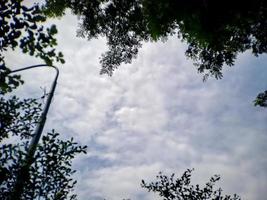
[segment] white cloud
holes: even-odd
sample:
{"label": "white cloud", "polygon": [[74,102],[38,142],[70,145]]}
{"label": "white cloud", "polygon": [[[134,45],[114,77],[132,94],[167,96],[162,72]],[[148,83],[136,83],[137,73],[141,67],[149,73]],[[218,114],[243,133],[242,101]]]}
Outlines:
{"label": "white cloud", "polygon": [[[234,67],[225,71],[223,80],[211,80],[203,84],[201,75],[196,73],[191,61],[186,60],[184,54],[185,46],[175,38],[171,38],[167,43],[153,43],[145,44],[136,60],[130,65],[122,65],[115,73],[113,77],[99,76],[100,65],[98,57],[106,50],[104,39],[87,42],[85,39],[75,38],[75,32],[77,25],[75,17],[68,15],[59,21],[55,20],[58,25],[59,33],[59,47],[65,54],[66,64],[60,67],[60,78],[46,127],[55,128],[65,137],[73,136],[82,143],[89,145],[89,154],[76,160],[75,166],[79,167],[77,192],[82,199],[95,199],[104,197],[110,200],[130,197],[134,199],[154,199],[140,188],[140,179],[152,180],[156,176],[158,171],[182,173],[186,168],[195,168],[194,179],[198,182],[208,181],[209,177],[214,174],[219,173],[224,179],[218,183],[227,192],[240,194],[246,199],[259,200],[266,196],[267,172],[266,150],[267,130],[266,120],[267,116],[266,111],[253,107],[252,102],[258,91],[267,87],[266,80],[267,71],[263,65],[266,60],[266,55],[256,59],[248,54],[241,55]],[[39,84],[40,79],[46,79],[48,86],[50,81],[44,73],[35,72],[25,78],[25,82],[30,82],[26,88],[27,95]],[[9,54],[10,62],[19,65],[26,65],[31,62],[30,58],[25,59],[15,54]],[[20,59],[14,60],[14,55]]]}

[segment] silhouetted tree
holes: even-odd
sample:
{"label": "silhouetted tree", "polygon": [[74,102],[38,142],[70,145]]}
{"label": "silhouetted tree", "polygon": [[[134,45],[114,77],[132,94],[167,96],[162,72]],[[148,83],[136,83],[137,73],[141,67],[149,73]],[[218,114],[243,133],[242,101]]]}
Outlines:
{"label": "silhouetted tree", "polygon": [[254,102],[256,107],[257,106],[267,107],[267,91],[265,91],[259,94]]}
{"label": "silhouetted tree", "polygon": [[122,63],[130,63],[137,55],[139,49],[144,41],[149,41],[166,40],[169,35],[177,35],[180,39],[189,45],[185,53],[187,57],[192,58],[199,72],[204,74],[204,81],[210,76],[212,76],[219,80],[223,76],[222,71],[223,65],[232,66],[238,54],[250,49],[255,56],[267,52],[267,1],[263,0],[235,1],[223,0],[216,1],[212,0],[97,0],[57,0],[47,1],[43,7],[44,12],[48,17],[63,16],[66,8],[71,9],[72,13],[78,16],[80,20],[78,32],[78,36],[89,39],[104,35],[107,39],[108,51],[103,54],[100,61],[102,64],[101,74],[105,73],[111,75],[116,68]]}
{"label": "silhouetted tree", "polygon": [[[169,35],[176,35],[188,44],[188,48],[185,53],[189,58],[193,59],[198,71],[204,74],[204,79],[211,75],[218,79],[223,77],[222,68],[224,64],[232,66],[238,53],[250,50],[256,56],[267,52],[267,2],[263,0],[238,1],[222,0],[218,1],[206,0],[199,1],[193,0],[152,0],[82,0],[55,0],[46,1],[42,8],[44,14],[51,17],[62,16],[68,7],[80,20],[78,36],[89,39],[101,36],[106,36],[109,50],[103,54],[101,60],[102,66],[101,73],[112,75],[113,71],[122,63],[130,63],[137,54],[144,41],[166,40]],[[11,0],[0,2],[0,21],[2,25],[0,29],[0,49],[3,53],[8,48],[15,49],[18,45],[23,52],[41,58],[49,65],[54,61],[64,62],[62,53],[55,54],[56,39],[54,37],[57,31],[54,25],[47,29],[37,24],[46,20],[37,4],[30,8],[21,5],[22,0]],[[18,76],[1,76],[6,69],[3,55],[0,55],[0,80],[1,92],[5,91],[7,81],[15,87],[22,82]]]}
{"label": "silhouetted tree", "polygon": [[216,189],[214,187],[215,183],[220,179],[220,176],[216,175],[210,178],[210,181],[202,188],[198,185],[191,185],[191,173],[193,171],[188,169],[180,178],[175,178],[175,176],[173,173],[170,177],[159,173],[158,177],[156,182],[147,183],[142,179],[141,187],[146,188],[149,192],[151,191],[157,193],[165,200],[241,200],[241,198],[236,194],[231,197],[230,195],[222,195],[222,188]]}
{"label": "silhouetted tree", "polygon": [[[24,53],[40,58],[48,65],[52,65],[54,61],[64,63],[63,55],[60,51],[58,54],[54,48],[57,44],[55,36],[57,30],[55,25],[45,28],[42,24],[46,21],[46,17],[41,13],[39,6],[35,3],[31,8],[22,4],[22,0],[9,0],[0,2],[0,52],[0,135],[0,199],[6,200],[33,199],[53,199],[57,200],[64,199],[77,199],[73,191],[76,181],[72,179],[72,175],[76,171],[71,168],[73,158],[78,154],[86,152],[86,146],[79,146],[72,138],[68,140],[61,140],[58,133],[53,130],[42,137],[30,165],[24,168],[23,164],[26,160],[30,142],[33,136],[33,131],[40,118],[41,105],[36,99],[25,99],[21,100],[15,96],[9,98],[5,95],[13,90],[23,83],[19,75],[9,75],[10,67],[6,63],[5,57],[3,53],[18,48]],[[23,177],[23,185],[17,184],[18,176]]]}
{"label": "silhouetted tree", "polygon": [[39,114],[41,110],[40,103],[39,103],[34,99],[27,99],[21,100],[17,97],[15,96],[11,96],[13,97],[7,99],[0,95],[0,142],[4,139],[8,138],[10,135],[15,136],[19,136],[24,139],[25,138],[31,137],[31,135],[33,131],[33,129],[38,121],[40,116]]}
{"label": "silhouetted tree", "polygon": [[[25,99],[21,101],[16,96],[6,100],[3,96],[0,99],[0,118],[1,132],[0,139],[1,143],[0,150],[0,199],[6,200],[21,199],[29,200],[30,199],[76,199],[76,195],[72,192],[76,182],[72,177],[72,176],[75,171],[71,167],[73,158],[78,154],[86,152],[86,146],[80,146],[72,139],[64,141],[59,138],[59,134],[53,130],[43,136],[34,156],[32,165],[25,171],[21,170],[22,163],[25,161],[29,143],[32,137],[32,132],[39,119],[41,108],[41,104],[33,99]],[[21,196],[13,191],[17,179],[18,173],[23,173],[24,181]]]}
{"label": "silhouetted tree", "polygon": [[234,64],[234,60],[239,52],[243,52],[250,49],[255,56],[267,52],[267,5],[265,0],[248,1],[244,2],[239,0],[235,1],[225,0],[216,1],[208,0],[199,1],[195,0],[164,1],[160,0],[153,1],[149,0],[144,0],[144,12],[148,22],[148,31],[155,40],[159,39],[166,36],[176,34],[183,40],[188,43],[188,48],[186,51],[186,55],[194,60],[198,67],[198,71],[220,78],[222,77],[222,66],[225,64],[230,66]]}
{"label": "silhouetted tree", "polygon": [[106,36],[109,49],[102,57],[102,68],[101,73],[106,73],[111,75],[114,69],[122,63],[129,63],[137,54],[138,50],[141,46],[141,42],[149,40],[156,41],[160,39],[167,39],[167,36],[176,34],[180,38],[188,43],[187,56],[193,59],[198,67],[198,71],[212,75],[218,78],[222,77],[222,64],[233,65],[237,54],[250,49],[255,56],[267,52],[267,3],[263,0],[243,1],[239,0],[235,1],[225,0],[216,1],[210,0],[204,0],[200,1],[196,0],[152,0],[94,0],[90,1],[66,0],[54,0],[52,1],[47,1],[43,9],[48,16],[62,16],[66,8],[70,8],[73,13],[79,16],[80,22],[80,28],[78,31],[78,35],[89,39],[100,36]]}
{"label": "silhouetted tree", "polygon": [[55,36],[57,30],[55,25],[46,28],[41,24],[46,21],[46,17],[42,14],[38,5],[36,4],[31,7],[28,7],[22,4],[22,0],[10,0],[6,1],[1,1],[0,4],[0,53],[0,93],[2,94],[17,87],[17,86],[23,82],[18,75],[12,75],[4,76],[10,70],[10,66],[7,66],[5,60],[4,52],[12,50],[19,48],[23,53],[40,58],[48,65],[52,65],[55,61],[59,62],[64,63],[63,54],[60,52],[56,52],[55,47],[57,43]]}

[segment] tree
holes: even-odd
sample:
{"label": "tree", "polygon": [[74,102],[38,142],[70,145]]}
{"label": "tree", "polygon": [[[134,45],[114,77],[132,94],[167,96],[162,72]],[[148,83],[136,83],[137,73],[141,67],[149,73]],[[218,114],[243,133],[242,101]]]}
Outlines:
{"label": "tree", "polygon": [[157,193],[165,200],[241,200],[241,198],[236,194],[231,197],[230,195],[222,195],[222,188],[214,189],[215,184],[220,178],[220,176],[216,175],[210,178],[210,181],[202,188],[198,185],[194,186],[190,184],[191,182],[191,174],[192,170],[188,169],[188,170],[184,172],[181,178],[175,178],[175,175],[173,174],[169,177],[164,175],[160,172],[156,179],[159,179],[155,182],[147,183],[142,179],[141,187],[146,188],[149,192],[151,191]]}
{"label": "tree", "polygon": [[[255,0],[252,5],[246,2],[237,1],[234,3],[229,1],[220,1],[215,3],[211,0],[196,1],[196,0],[167,1],[135,0],[115,0],[111,1],[105,0],[59,0],[47,1],[42,9],[36,4],[31,7],[22,5],[22,0],[0,1],[0,20],[1,24],[0,31],[0,95],[8,93],[23,83],[19,76],[13,75],[7,75],[11,67],[6,65],[4,52],[18,48],[24,53],[40,58],[49,65],[58,62],[64,63],[63,54],[54,50],[57,43],[55,37],[57,30],[54,25],[46,28],[39,24],[47,19],[44,14],[48,16],[63,16],[65,8],[70,8],[74,14],[80,16],[81,24],[78,35],[89,39],[101,36],[107,36],[109,50],[101,57],[102,68],[101,73],[112,75],[113,71],[122,63],[129,63],[137,54],[142,42],[152,40],[167,39],[167,36],[176,34],[189,45],[186,55],[195,60],[199,71],[220,78],[223,64],[233,65],[237,53],[250,49],[256,56],[266,52],[266,0]],[[72,139],[65,141],[59,139],[59,134],[53,131],[42,137],[42,143],[38,146],[34,161],[30,167],[29,171],[25,171],[26,182],[21,196],[14,194],[13,189],[17,174],[21,167],[21,163],[25,158],[26,153],[32,133],[32,129],[39,117],[40,105],[33,99],[26,99],[22,101],[15,97],[8,99],[1,96],[0,101],[0,128],[0,141],[3,142],[0,148],[0,199],[34,199],[38,197],[46,199],[76,199],[75,195],[70,194],[76,182],[70,178],[74,172],[71,168],[71,161],[76,154],[85,152],[85,147],[78,146]],[[213,183],[217,181],[217,177],[213,178],[203,190],[197,188],[188,187],[188,171],[181,180],[183,184],[178,185],[171,182],[173,187],[187,186],[182,190],[186,193],[173,193],[174,196],[180,194],[185,196],[204,195],[220,197],[220,190],[212,192]],[[143,186],[154,191],[162,192],[167,183],[166,179],[172,182],[173,178],[168,179],[164,176],[160,176],[164,187],[150,186],[143,182]],[[265,105],[266,98],[265,94],[258,96],[257,105]],[[11,136],[20,139],[20,144],[11,144],[9,140]],[[174,197],[163,191],[162,196],[167,198]]]}
{"label": "tree", "polygon": [[1,121],[0,127],[1,125],[0,134],[0,143],[3,139],[7,139],[10,135],[15,136],[21,135],[19,136],[23,138],[23,139],[26,138],[31,137],[31,133],[33,132],[33,128],[36,124],[37,123],[40,116],[39,114],[41,110],[41,105],[34,99],[27,99],[21,100],[15,96],[11,97],[12,98],[7,99],[2,96],[0,96],[0,123]]}
{"label": "tree", "polygon": [[243,52],[249,49],[256,56],[267,52],[267,2],[264,0],[243,1],[239,0],[234,1],[226,0],[215,1],[211,0],[164,0],[93,0],[89,1],[85,0],[81,1],[75,0],[57,0],[49,1],[47,0],[42,9],[46,15],[52,17],[64,15],[65,8],[69,8],[80,20],[78,36],[89,39],[103,36],[107,38],[108,51],[103,54],[100,61],[102,64],[101,74],[105,74],[112,75],[113,71],[122,63],[130,63],[137,55],[139,49],[144,41],[149,41],[166,40],[168,36],[175,35],[188,44],[188,47],[185,53],[187,57],[192,58],[199,72],[204,74],[204,81],[208,76],[212,76],[218,79],[223,78],[222,69],[224,65],[232,66],[238,54]]}
{"label": "tree", "polygon": [[[158,0],[156,3],[149,0],[145,2],[145,14],[148,19],[149,32],[154,39],[157,39],[171,34],[175,34],[174,30],[178,29],[177,35],[189,44],[186,53],[187,56],[195,61],[199,72],[207,73],[218,78],[222,78],[222,66],[225,64],[230,66],[234,64],[234,60],[239,52],[243,52],[250,49],[255,56],[267,52],[267,41],[266,37],[267,31],[266,25],[267,9],[266,1],[262,0],[250,1],[230,1],[230,0],[215,2],[211,0],[199,1],[192,0],[186,1],[164,1]],[[160,12],[161,15],[155,14]]]}
{"label": "tree", "polygon": [[[72,138],[65,141],[60,139],[58,133],[53,130],[42,137],[41,142],[37,147],[36,152],[29,167],[25,168],[23,164],[27,157],[30,141],[33,136],[33,130],[40,118],[41,104],[35,99],[30,98],[21,100],[15,96],[9,98],[5,95],[18,87],[23,82],[19,75],[10,75],[10,66],[6,65],[5,57],[2,53],[8,51],[20,48],[24,54],[28,54],[42,59],[48,65],[52,65],[54,61],[64,63],[63,54],[58,52],[54,48],[57,44],[55,37],[57,30],[55,25],[46,28],[40,24],[46,21],[46,17],[42,13],[37,3],[31,7],[22,5],[22,0],[0,1],[0,21],[1,25],[0,30],[0,96],[0,139],[1,143],[0,150],[0,199],[6,200],[21,199],[77,199],[73,191],[76,181],[72,179],[72,175],[76,171],[71,168],[73,158],[78,154],[86,152],[86,146],[79,146]],[[20,175],[26,181],[20,185],[17,180]]]}
{"label": "tree", "polygon": [[[30,8],[21,5],[22,0],[2,1],[0,5],[1,13],[0,20],[3,25],[0,29],[0,51],[6,51],[8,47],[14,50],[18,45],[23,52],[40,58],[50,65],[55,61],[64,62],[62,52],[55,53],[56,40],[54,36],[57,32],[56,27],[53,25],[45,30],[43,26],[37,24],[46,20],[44,14],[50,17],[63,16],[67,7],[80,18],[80,27],[77,35],[89,39],[106,36],[109,50],[102,55],[101,62],[102,66],[101,73],[111,75],[116,68],[122,63],[130,63],[136,57],[141,46],[144,41],[166,40],[169,35],[176,35],[188,44],[188,48],[185,53],[187,57],[193,59],[198,71],[204,74],[204,81],[209,76],[213,76],[218,79],[223,77],[222,70],[224,65],[232,66],[238,54],[249,49],[256,56],[267,52],[267,4],[265,0],[243,1],[220,1],[204,0],[200,1],[192,0],[167,1],[155,0],[94,0],[90,1],[66,0],[60,0],[46,1],[42,8],[43,15],[37,4]],[[16,76],[8,76],[5,83],[2,75],[6,70],[4,56],[0,55],[0,86],[3,92],[8,82],[15,86],[23,82]]]}
{"label": "tree", "polygon": [[[72,175],[76,172],[71,168],[72,160],[77,154],[86,153],[86,146],[79,146],[72,138],[66,141],[59,139],[59,134],[53,130],[43,136],[41,142],[37,148],[36,153],[34,157],[34,161],[28,170],[21,171],[21,165],[25,160],[30,141],[32,137],[32,131],[39,119],[41,108],[41,104],[34,99],[27,99],[21,100],[15,96],[7,100],[4,96],[0,98],[0,113],[1,131],[0,140],[2,145],[0,147],[0,199],[6,200],[10,199],[58,199],[76,199],[76,196],[73,191],[76,181],[72,179]],[[14,187],[19,172],[23,173],[26,181],[24,184],[22,194],[21,196],[14,192]],[[10,142],[11,135],[13,141],[20,141],[16,144]]]}
{"label": "tree", "polygon": [[11,0],[7,1],[1,1],[0,4],[0,53],[0,93],[3,94],[10,91],[18,86],[23,83],[23,82],[18,75],[6,75],[10,70],[10,66],[6,66],[5,57],[2,53],[8,51],[17,49],[19,47],[22,53],[42,59],[47,65],[51,65],[55,62],[59,62],[64,63],[63,54],[60,52],[56,52],[55,47],[57,43],[55,36],[57,32],[56,26],[54,25],[46,28],[40,24],[46,21],[46,17],[42,14],[40,9],[38,5],[36,4],[31,7],[29,7],[22,5],[22,0]]}
{"label": "tree", "polygon": [[267,91],[265,91],[259,94],[258,95],[255,101],[254,100],[255,106],[267,107]]}
{"label": "tree", "polygon": [[229,0],[216,2],[209,0],[198,1],[194,0],[164,1],[160,0],[115,0],[111,1],[105,0],[82,1],[72,0],[55,0],[51,1],[47,1],[43,8],[45,14],[49,16],[63,16],[66,8],[70,8],[74,14],[80,16],[80,28],[78,31],[78,35],[89,39],[100,36],[105,36],[110,50],[104,54],[102,58],[102,73],[107,73],[111,75],[113,70],[123,62],[128,63],[137,53],[143,41],[151,40],[156,41],[160,39],[167,39],[167,36],[175,34],[189,45],[185,55],[195,60],[200,72],[208,72],[218,78],[222,77],[221,71],[223,64],[233,65],[237,53],[251,49],[253,54],[258,55],[267,52],[267,41],[266,37],[267,33],[267,8],[266,1],[262,0],[248,1],[237,1],[233,2]]}

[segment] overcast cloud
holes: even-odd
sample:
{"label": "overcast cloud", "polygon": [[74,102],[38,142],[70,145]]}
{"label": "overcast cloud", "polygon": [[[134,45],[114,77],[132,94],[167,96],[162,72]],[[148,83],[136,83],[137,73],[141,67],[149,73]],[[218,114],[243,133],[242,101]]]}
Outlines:
{"label": "overcast cloud", "polygon": [[[136,60],[131,65],[122,65],[111,77],[99,75],[100,68],[99,57],[106,49],[104,38],[88,42],[84,39],[76,38],[77,21],[75,17],[68,15],[60,20],[52,21],[58,25],[59,49],[63,51],[66,61],[65,66],[60,66],[60,77],[53,103],[46,126],[47,131],[54,128],[65,137],[73,137],[84,145],[88,145],[88,154],[80,156],[75,162],[74,166],[78,171],[76,176],[78,180],[77,192],[81,200],[107,199],[114,200],[125,198],[144,200],[155,199],[154,195],[148,193],[140,187],[141,179],[153,180],[160,170],[168,174],[175,173],[179,176],[188,168],[195,168],[193,175],[194,183],[205,183],[213,174],[221,174],[222,180],[217,184],[222,187],[226,194],[238,193],[243,199],[258,200],[265,199],[267,194],[267,111],[262,108],[254,107],[252,103],[257,94],[267,88],[267,71],[266,66],[267,56],[254,57],[248,52],[239,56],[234,67],[225,69],[223,80],[210,79],[206,82],[202,83],[202,75],[198,74],[191,61],[186,59],[184,53],[186,46],[175,38],[170,38],[167,42],[150,43],[144,44]],[[25,85],[19,90],[19,94],[27,96],[32,95],[37,97],[41,92],[40,86],[48,88],[53,72],[33,70],[35,71],[24,73]],[[7,55],[9,64],[20,67],[38,63],[38,61],[15,52]]]}

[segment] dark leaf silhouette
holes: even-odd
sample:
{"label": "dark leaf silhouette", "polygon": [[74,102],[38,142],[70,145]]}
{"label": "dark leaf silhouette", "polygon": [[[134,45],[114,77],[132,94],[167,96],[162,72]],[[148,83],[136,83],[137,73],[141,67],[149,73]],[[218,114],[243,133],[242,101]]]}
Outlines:
{"label": "dark leaf silhouette", "polygon": [[[86,153],[86,146],[79,146],[73,139],[65,140],[60,139],[59,134],[53,130],[43,136],[40,143],[37,148],[32,164],[29,169],[23,169],[21,164],[25,161],[30,141],[33,136],[32,133],[40,117],[41,105],[36,99],[27,99],[21,100],[17,97],[14,96],[8,99],[2,95],[0,98],[0,139],[1,143],[0,150],[0,199],[6,200],[15,199],[76,199],[76,195],[72,192],[76,183],[72,176],[76,172],[72,168],[72,161],[78,153]],[[21,196],[14,192],[14,186],[17,179],[18,173],[21,173],[25,181],[21,192]]]}
{"label": "dark leaf silhouette", "polygon": [[257,97],[254,102],[255,106],[267,107],[267,91],[263,91],[265,92],[260,93]]}
{"label": "dark leaf silhouette", "polygon": [[267,52],[267,10],[266,1],[262,0],[244,1],[238,0],[233,2],[229,0],[219,1],[207,0],[203,1],[187,0],[175,1],[169,0],[165,1],[159,0],[116,0],[112,1],[100,0],[85,1],[71,0],[57,0],[53,1],[47,1],[43,8],[44,12],[49,16],[62,16],[67,7],[75,14],[79,16],[80,22],[80,28],[78,31],[78,35],[89,39],[100,36],[106,36],[109,49],[103,56],[101,60],[102,66],[101,73],[106,73],[111,75],[114,69],[118,67],[121,63],[129,63],[137,54],[142,42],[150,40],[154,41],[167,39],[168,35],[176,35],[184,41],[188,43],[187,56],[194,60],[199,72],[211,75],[217,78],[222,78],[222,68],[224,64],[232,66],[238,53],[250,50],[256,56]]}
{"label": "dark leaf silhouette", "polygon": [[191,176],[192,170],[188,169],[188,170],[184,172],[181,178],[175,178],[175,175],[173,174],[170,176],[165,175],[160,172],[157,177],[157,181],[149,183],[146,183],[143,179],[141,185],[141,186],[151,192],[151,191],[159,194],[160,197],[165,200],[241,200],[241,198],[236,194],[232,196],[228,195],[222,195],[222,188],[216,189],[214,187],[215,183],[221,178],[217,174],[210,178],[209,182],[202,188],[198,185],[191,185]]}
{"label": "dark leaf silhouette", "polygon": [[41,24],[46,21],[46,17],[42,14],[40,9],[37,4],[36,4],[31,7],[27,7],[22,5],[22,0],[11,0],[7,1],[1,1],[0,4],[0,53],[0,93],[3,94],[15,88],[23,82],[18,75],[6,75],[11,66],[6,66],[5,58],[2,53],[6,51],[13,50],[19,48],[23,53],[28,54],[42,59],[46,64],[51,65],[55,62],[59,62],[64,63],[63,54],[59,52],[56,52],[54,48],[57,44],[55,36],[57,30],[55,25],[45,28]]}
{"label": "dark leaf silhouette", "polygon": [[193,60],[198,72],[204,75],[203,80],[205,80],[210,76],[220,79],[224,76],[222,72],[224,66],[233,66],[238,54],[249,50],[256,56],[267,52],[267,1],[263,0],[234,1],[226,0],[218,0],[220,1],[208,0],[199,1],[193,0],[182,0],[178,1],[168,0],[112,0],[114,1],[100,0],[83,1],[75,0],[61,0],[49,1],[47,0],[42,9],[45,14],[51,17],[62,16],[67,8],[71,9],[72,13],[78,16],[80,20],[78,32],[78,36],[90,39],[102,36],[107,38],[108,51],[103,53],[100,61],[102,65],[101,74],[105,74],[112,75],[115,69],[123,63],[130,63],[137,55],[142,43],[148,41],[167,40],[168,36],[175,35],[183,41],[187,43],[188,47],[185,53],[187,57]]}

